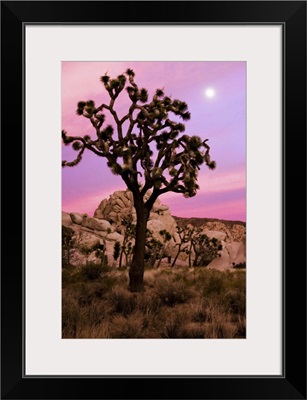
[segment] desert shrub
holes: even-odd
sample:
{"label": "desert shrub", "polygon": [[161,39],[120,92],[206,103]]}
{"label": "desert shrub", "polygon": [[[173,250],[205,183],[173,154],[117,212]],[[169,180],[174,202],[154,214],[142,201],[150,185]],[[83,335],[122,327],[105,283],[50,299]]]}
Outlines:
{"label": "desert shrub", "polygon": [[137,306],[138,310],[142,312],[145,316],[151,314],[155,315],[159,312],[162,305],[161,299],[158,296],[153,293],[143,293],[137,296]]}
{"label": "desert shrub", "polygon": [[78,303],[80,307],[91,306],[93,302],[97,299],[99,300],[104,298],[103,297],[106,295],[107,291],[104,287],[100,287],[96,289],[94,288],[89,289],[87,292],[81,294],[78,298]]}
{"label": "desert shrub", "polygon": [[81,308],[80,311],[80,325],[85,326],[93,326],[101,324],[108,316],[108,312],[110,309],[107,305],[105,301],[97,300],[99,299],[94,299],[90,305],[91,306]]}
{"label": "desert shrub", "polygon": [[189,309],[189,304],[185,303],[186,304],[178,304],[172,307],[162,307],[152,322],[152,324],[155,329],[156,333],[156,337],[165,338],[182,338],[182,327],[187,323],[191,322],[190,318]]}
{"label": "desert shrub", "polygon": [[62,338],[72,338],[76,337],[78,321],[80,316],[79,313],[79,307],[77,302],[75,298],[71,295],[66,294],[65,296],[62,296]]}
{"label": "desert shrub", "polygon": [[84,279],[86,281],[93,281],[98,279],[101,275],[103,271],[103,266],[98,264],[92,263],[88,263],[87,265],[83,266],[80,272],[80,277]]}
{"label": "desert shrub", "polygon": [[191,322],[182,326],[181,331],[181,337],[184,338],[204,338],[205,334],[205,329],[203,325],[198,323],[192,322]]}
{"label": "desert shrub", "polygon": [[75,245],[74,230],[70,228],[63,225],[62,226],[62,268],[70,268],[71,266],[71,262],[70,264],[71,258],[71,253]]}
{"label": "desert shrub", "polygon": [[112,322],[110,326],[110,334],[112,338],[142,338],[143,336],[144,321],[144,317],[141,312],[136,312],[125,317],[121,315],[117,315],[113,317]]}
{"label": "desert shrub", "polygon": [[91,325],[80,327],[82,328],[77,329],[77,338],[82,339],[80,338],[85,338],[89,339],[94,338],[92,339],[99,338],[103,339],[110,338],[111,338],[110,329],[110,324],[107,322],[103,322],[100,324]]}
{"label": "desert shrub", "polygon": [[245,315],[246,309],[246,299],[245,290],[232,289],[228,291],[227,291],[223,297],[220,301],[225,307],[227,309],[232,312],[232,313],[237,314]]}
{"label": "desert shrub", "polygon": [[109,292],[107,298],[109,302],[112,306],[114,312],[116,313],[120,313],[126,316],[130,314],[135,310],[137,306],[137,302],[136,295],[131,293],[127,290],[120,287],[116,287]]}
{"label": "desert shrub", "polygon": [[153,287],[154,287],[156,280],[157,274],[156,270],[150,269],[146,269],[146,267],[145,266],[144,277],[144,285],[152,288]]}
{"label": "desert shrub", "polygon": [[62,269],[62,287],[65,287],[71,284],[75,283],[79,280],[79,276],[75,269],[70,267],[66,267],[68,268]]}
{"label": "desert shrub", "polygon": [[[118,287],[127,288],[129,280],[128,273],[124,273],[123,268],[122,269],[120,272],[116,271],[114,275],[107,275],[107,277],[105,277],[111,281],[109,282],[113,281],[113,287]],[[103,277],[102,281],[105,281],[105,278]]]}
{"label": "desert shrub", "polygon": [[233,263],[233,268],[236,269],[246,269],[246,262],[241,262],[243,263],[239,263],[237,264]]}
{"label": "desert shrub", "polygon": [[192,322],[199,323],[207,322],[211,322],[212,318],[211,312],[211,308],[208,304],[206,307],[203,303],[199,304],[195,304],[194,307],[191,307],[191,318]]}
{"label": "desert shrub", "polygon": [[216,321],[213,323],[205,324],[204,327],[204,337],[208,339],[210,338],[215,339],[228,339],[235,338],[237,329],[236,330],[236,325],[228,321],[218,320],[220,321]]}
{"label": "desert shrub", "polygon": [[90,282],[78,281],[71,284],[63,289],[63,296],[69,295],[73,296],[81,307],[90,305],[96,299],[103,299],[106,295],[112,288],[115,283],[115,278],[111,277],[107,277],[102,280],[97,281],[88,281]]}
{"label": "desert shrub", "polygon": [[225,286],[227,286],[229,288],[244,289],[245,291],[246,283],[246,272],[241,270],[242,271],[239,270],[235,271],[229,271],[225,272],[225,282],[226,282]]}
{"label": "desert shrub", "polygon": [[246,338],[246,318],[242,316],[238,316],[238,318],[236,322],[236,329],[237,329],[235,338]]}
{"label": "desert shrub", "polygon": [[168,317],[162,327],[160,334],[162,338],[170,338],[174,339],[178,338],[182,338],[182,329],[183,319],[182,315],[174,313]]}
{"label": "desert shrub", "polygon": [[214,327],[213,332],[213,338],[224,339],[230,339],[235,338],[237,327],[236,329],[236,325],[230,322],[226,322],[224,321],[219,323],[215,324],[217,325],[210,324]]}
{"label": "desert shrub", "polygon": [[224,283],[223,275],[219,273],[217,274],[216,275],[216,271],[209,271],[213,273],[208,274],[207,278],[204,282],[203,288],[202,292],[204,297],[209,296],[214,296],[218,295],[223,291],[225,282]]}
{"label": "desert shrub", "polygon": [[210,300],[205,307],[208,314],[208,322],[204,323],[203,325],[205,333],[204,336],[206,338],[234,338],[236,334],[237,329],[236,324],[232,322],[232,316],[230,312],[226,308],[222,306],[217,304],[214,300]]}
{"label": "desert shrub", "polygon": [[160,299],[163,304],[171,307],[177,304],[185,303],[193,296],[191,291],[184,282],[175,280],[171,277],[164,277],[160,276],[157,280],[155,287],[155,293]]}
{"label": "desert shrub", "polygon": [[63,273],[63,299],[62,318],[63,338],[214,338],[246,338],[246,322],[245,318],[246,300],[245,290],[246,274],[244,270],[219,271],[210,269],[190,268],[169,268],[163,267],[158,270],[146,270],[144,276],[146,291],[141,293],[131,293],[128,289],[128,272],[116,269],[102,272],[98,279],[91,280],[85,279],[81,268],[66,269]]}

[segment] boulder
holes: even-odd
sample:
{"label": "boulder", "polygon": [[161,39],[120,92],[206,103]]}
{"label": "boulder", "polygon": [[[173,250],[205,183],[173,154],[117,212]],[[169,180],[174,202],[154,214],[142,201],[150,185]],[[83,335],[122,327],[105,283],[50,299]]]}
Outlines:
{"label": "boulder", "polygon": [[[118,197],[116,200],[116,204],[119,206],[120,210],[125,208],[126,206],[127,200],[125,203],[121,198],[121,197]],[[121,196],[123,197],[125,196]]]}
{"label": "boulder", "polygon": [[66,227],[70,226],[72,223],[71,217],[70,217],[69,213],[62,211],[62,225],[64,225]]}
{"label": "boulder", "polygon": [[149,220],[157,220],[159,217],[155,212],[150,212]]}
{"label": "boulder", "polygon": [[108,221],[96,218],[93,218],[87,217],[82,219],[82,226],[84,226],[90,229],[100,231],[106,231],[110,228],[111,232],[115,230],[114,229],[110,223]]}
{"label": "boulder", "polygon": [[159,215],[158,213],[158,218],[156,219],[162,223],[164,227],[163,229],[166,229],[174,238],[177,234],[177,230],[176,227],[177,225],[175,219],[170,215]]}
{"label": "boulder", "polygon": [[149,220],[147,224],[147,229],[151,231],[155,239],[158,240],[162,241],[162,238],[160,234],[158,233],[162,230],[166,228],[165,227],[163,223],[159,220],[155,219],[157,220]]}
{"label": "boulder", "polygon": [[[123,231],[122,226],[122,221],[129,219],[134,223],[136,222],[136,212],[133,206],[133,197],[131,191],[128,190],[124,191],[117,191],[110,195],[109,199],[104,199],[95,211],[94,216],[113,223],[116,231],[121,233]],[[155,202],[151,212],[149,220],[159,220],[163,225],[160,224],[160,230],[165,229],[173,236],[176,234],[176,224],[175,219],[171,216],[168,205],[161,205],[159,198]],[[147,191],[144,197],[146,201],[151,194],[150,191]]]}
{"label": "boulder", "polygon": [[103,219],[103,215],[102,210],[98,208],[98,209],[95,210],[93,218],[94,216],[94,218]]}
{"label": "boulder", "polygon": [[217,231],[203,230],[203,233],[207,235],[210,238],[215,238],[219,240],[225,241],[227,235],[226,232],[221,231]]}
{"label": "boulder", "polygon": [[223,241],[222,242],[223,249],[219,252],[221,256],[214,259],[208,266],[209,268],[222,269],[233,268],[233,265],[245,262],[246,258],[245,253],[245,244],[241,242],[237,242],[227,243]]}
{"label": "boulder", "polygon": [[113,232],[111,233],[106,235],[106,240],[109,241],[113,242],[118,241],[121,243],[123,242],[123,236],[117,232]]}
{"label": "boulder", "polygon": [[220,253],[220,257],[218,257],[211,261],[212,262],[208,264],[207,268],[222,269],[220,270],[226,269],[232,266],[230,262],[229,254],[227,250],[223,247],[223,249],[218,253]]}
{"label": "boulder", "polygon": [[71,212],[70,215],[70,217],[73,223],[80,225],[82,224],[83,218],[83,214],[74,212]]}
{"label": "boulder", "polygon": [[231,243],[227,243],[226,245],[226,249],[228,252],[229,253],[230,265],[237,264],[245,262],[246,258],[245,251],[245,247],[243,243],[241,242],[233,242]]}
{"label": "boulder", "polygon": [[101,240],[96,236],[88,232],[80,232],[77,236],[76,240],[77,242],[77,248],[85,248],[90,249],[95,247],[96,245],[101,243]]}

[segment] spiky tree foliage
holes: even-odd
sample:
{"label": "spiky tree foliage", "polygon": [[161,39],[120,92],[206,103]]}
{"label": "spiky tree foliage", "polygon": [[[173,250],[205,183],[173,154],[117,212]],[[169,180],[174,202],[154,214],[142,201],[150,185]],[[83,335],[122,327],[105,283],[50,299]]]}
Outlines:
{"label": "spiky tree foliage", "polygon": [[170,233],[167,230],[163,229],[164,230],[160,230],[159,233],[162,238],[162,246],[159,257],[158,263],[156,267],[159,268],[160,265],[162,260],[163,255],[165,251],[166,243],[170,241],[172,237]]}
{"label": "spiky tree foliage", "polygon": [[70,267],[71,263],[70,264],[71,252],[73,250],[75,243],[74,232],[71,228],[63,226],[62,227],[62,266],[63,268],[68,267]]}
{"label": "spiky tree foliage", "polygon": [[189,248],[189,242],[191,238],[191,231],[189,227],[188,226],[182,227],[176,226],[178,227],[176,227],[179,238],[179,242],[176,243],[177,251],[176,255],[171,266],[172,267],[174,267],[178,258],[179,254],[182,252],[184,252],[188,254]]}
{"label": "spiky tree foliage", "polygon": [[210,238],[205,234],[204,234],[200,228],[195,230],[192,236],[191,240],[195,256],[193,266],[206,266],[215,258],[220,256],[219,250],[220,252],[222,249],[222,245],[220,241],[216,238]]}
{"label": "spiky tree foliage", "polygon": [[113,252],[114,265],[116,265],[116,262],[120,255],[121,250],[121,246],[119,241],[116,241],[114,245]]}
{"label": "spiky tree foliage", "polygon": [[133,251],[133,243],[135,240],[135,230],[136,226],[132,223],[131,219],[125,219],[121,221],[124,228],[124,235],[123,242],[121,247],[119,263],[119,268],[122,268],[123,256],[125,256],[126,264],[126,266],[129,266],[129,259]]}
{"label": "spiky tree foliage", "polygon": [[[132,263],[129,271],[130,279],[130,287],[132,291],[139,291],[143,289],[144,262],[146,227],[150,212],[156,199],[161,195],[167,192],[181,193],[186,197],[195,196],[198,189],[197,178],[200,167],[204,162],[210,169],[215,169],[215,162],[210,159],[209,147],[207,143],[208,139],[202,141],[200,137],[183,134],[186,126],[182,123],[171,119],[172,115],[187,122],[190,118],[187,104],[183,101],[166,96],[162,89],[157,89],[150,100],[147,89],[139,87],[135,81],[135,75],[133,70],[129,69],[124,73],[112,79],[106,74],[100,79],[104,88],[109,95],[110,101],[97,106],[93,100],[80,101],[77,106],[77,115],[87,118],[93,127],[95,134],[94,138],[87,136],[68,136],[66,131],[62,130],[62,138],[65,145],[71,144],[78,153],[73,161],[62,161],[63,166],[75,166],[81,161],[85,150],[89,150],[99,157],[105,158],[108,166],[114,174],[120,175],[126,185],[132,192],[137,219],[136,230],[136,238]],[[131,103],[127,113],[120,118],[114,106],[117,98],[125,88]],[[103,126],[105,119],[105,112],[109,113],[114,120],[115,130],[111,125]],[[151,189],[151,196],[145,200],[145,194]]]}
{"label": "spiky tree foliage", "polygon": [[100,258],[100,265],[106,267],[108,263],[107,257],[105,253],[106,253],[106,242],[107,236],[111,233],[111,229],[109,228],[108,227],[106,234],[106,235],[103,239],[103,244],[98,244],[96,250],[95,255],[99,260]]}
{"label": "spiky tree foliage", "polygon": [[154,267],[156,261],[159,257],[160,254],[163,247],[163,243],[159,240],[157,239],[153,236],[153,232],[148,229],[146,231],[146,236],[145,255],[145,259],[149,261],[149,266]]}

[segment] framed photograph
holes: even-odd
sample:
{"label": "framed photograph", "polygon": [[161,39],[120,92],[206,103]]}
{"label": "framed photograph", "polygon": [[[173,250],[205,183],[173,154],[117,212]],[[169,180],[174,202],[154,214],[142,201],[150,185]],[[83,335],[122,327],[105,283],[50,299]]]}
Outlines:
{"label": "framed photograph", "polygon": [[2,221],[1,395],[3,399],[306,399],[306,83],[306,1],[256,2],[252,1],[146,2],[21,2],[5,1],[1,2],[2,49],[2,178],[3,194]]}

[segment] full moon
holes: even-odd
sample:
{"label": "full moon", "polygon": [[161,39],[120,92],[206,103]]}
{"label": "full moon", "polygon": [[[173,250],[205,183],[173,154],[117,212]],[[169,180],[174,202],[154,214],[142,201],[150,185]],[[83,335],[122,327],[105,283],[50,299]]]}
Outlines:
{"label": "full moon", "polygon": [[213,88],[210,88],[206,89],[205,93],[206,97],[211,98],[215,96],[215,90]]}

